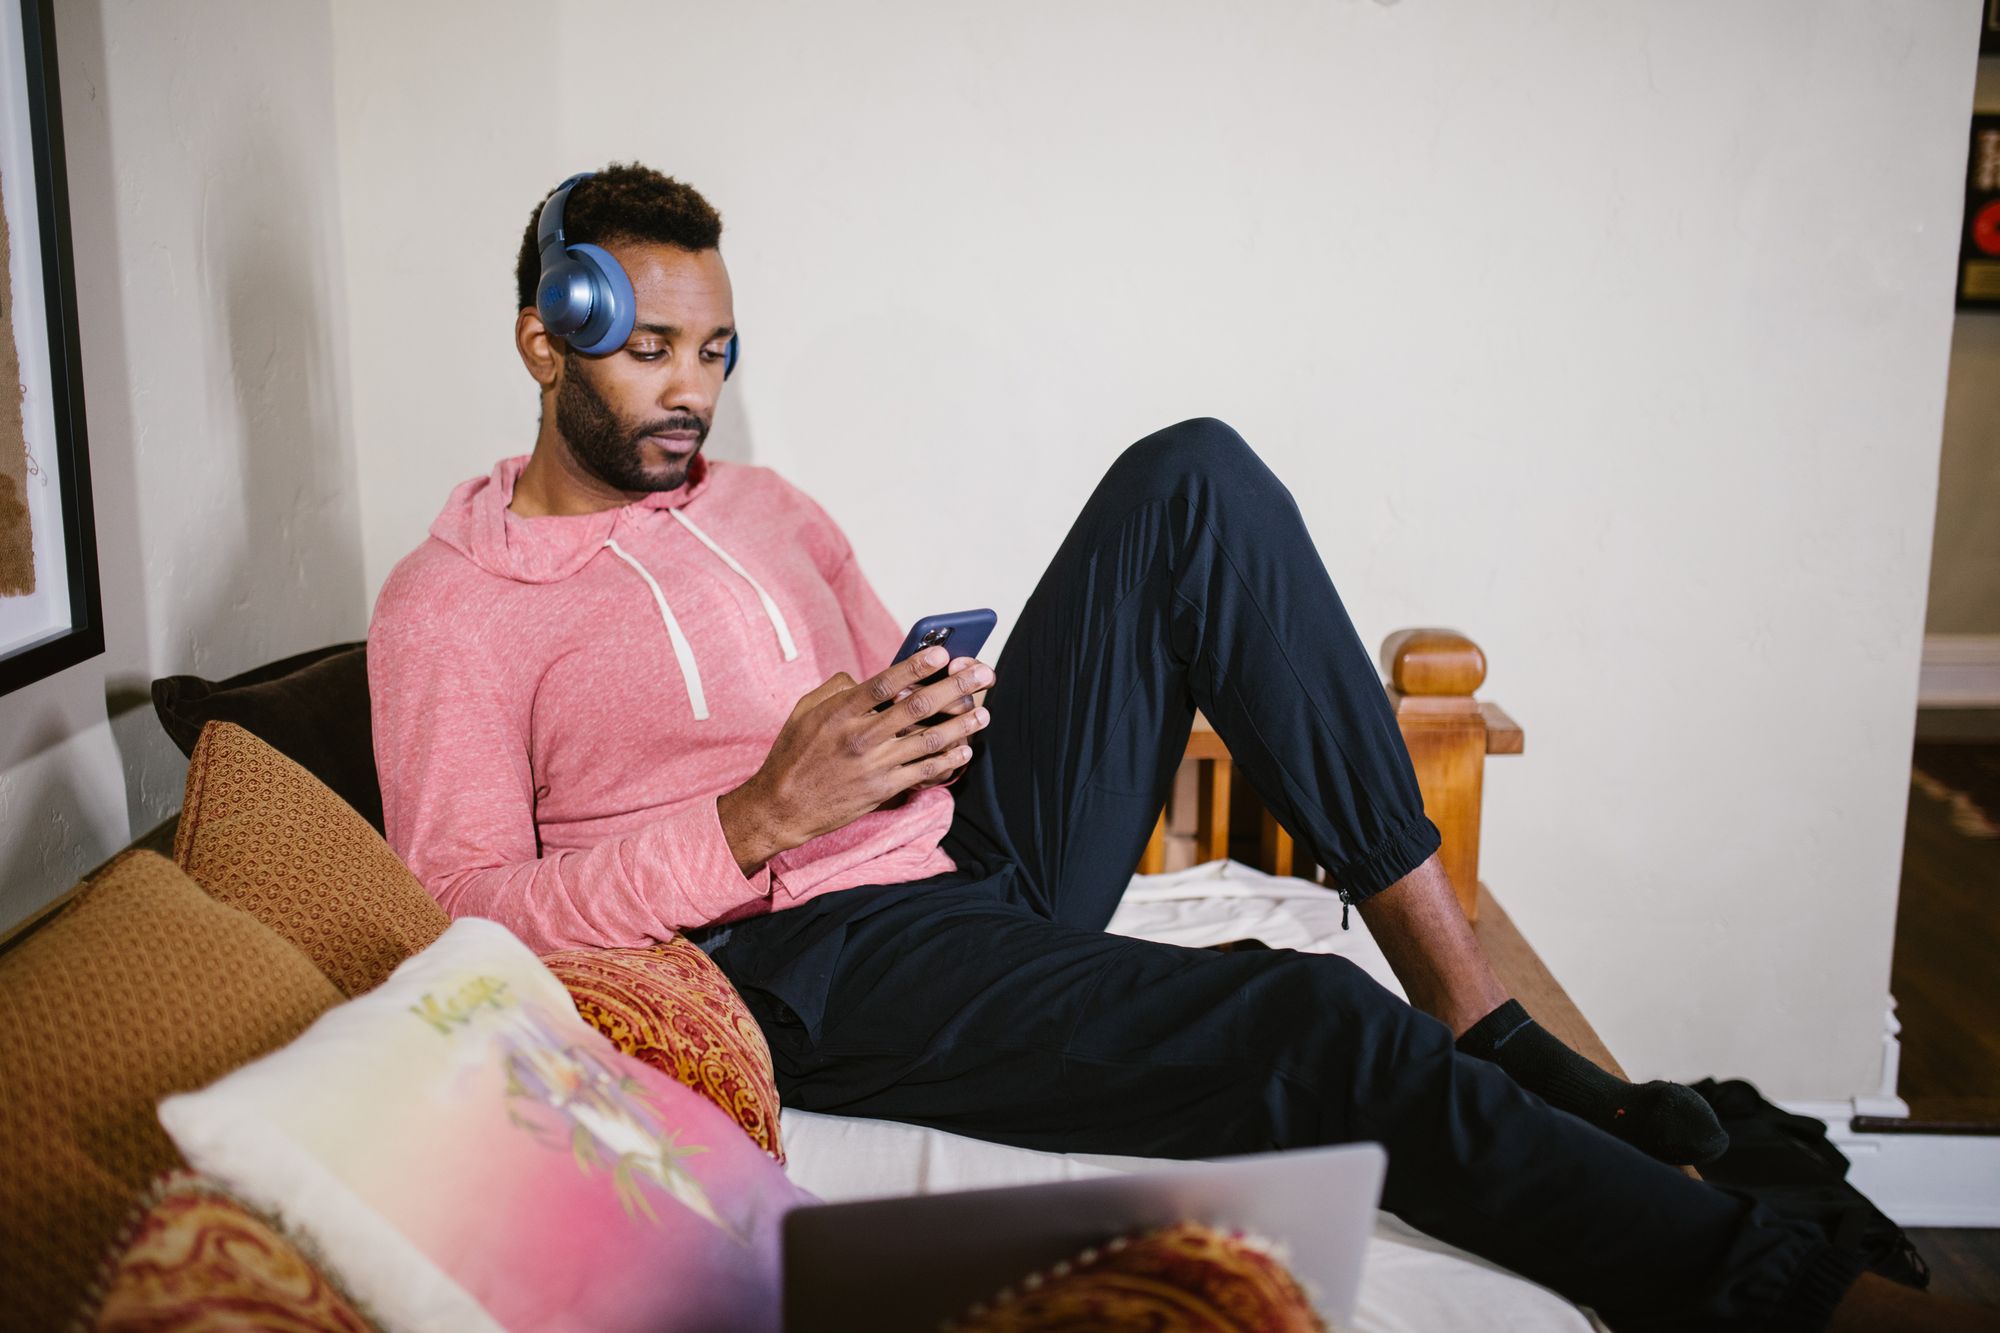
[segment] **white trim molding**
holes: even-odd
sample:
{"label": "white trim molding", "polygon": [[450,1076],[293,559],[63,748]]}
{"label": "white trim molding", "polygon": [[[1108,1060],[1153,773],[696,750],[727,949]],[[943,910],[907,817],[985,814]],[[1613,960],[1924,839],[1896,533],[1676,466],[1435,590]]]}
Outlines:
{"label": "white trim molding", "polygon": [[2000,1227],[2000,1137],[1911,1133],[1860,1133],[1850,1126],[1854,1115],[1907,1119],[1910,1107],[1895,1093],[1900,1061],[1900,1025],[1892,995],[1886,1009],[1880,1086],[1876,1091],[1842,1102],[1783,1102],[1784,1110],[1826,1122],[1830,1141],[1850,1160],[1849,1181],[1901,1227]]}
{"label": "white trim molding", "polygon": [[1860,1135],[1843,1123],[1829,1126],[1829,1139],[1852,1163],[1847,1179],[1901,1227],[2000,1227],[2000,1136],[1907,1133]]}
{"label": "white trim molding", "polygon": [[1962,707],[1973,708],[2000,707],[2000,634],[1992,635],[1926,635],[1923,641],[1918,706],[1934,708]]}

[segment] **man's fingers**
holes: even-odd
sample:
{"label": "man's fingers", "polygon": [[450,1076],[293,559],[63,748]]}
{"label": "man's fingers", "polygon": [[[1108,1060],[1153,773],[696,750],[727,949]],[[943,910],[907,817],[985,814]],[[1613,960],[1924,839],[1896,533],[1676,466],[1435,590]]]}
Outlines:
{"label": "man's fingers", "polygon": [[[947,716],[963,715],[979,705],[983,701],[975,694],[965,694],[946,704],[938,713]],[[922,722],[912,721],[903,726],[895,733],[899,737],[906,736],[921,728]],[[905,691],[898,696],[899,700],[907,697],[910,691]]]}
{"label": "man's fingers", "polygon": [[944,649],[934,646],[921,650],[872,677],[856,692],[855,713],[865,712],[907,696],[921,681],[944,665],[948,659]]}
{"label": "man's fingers", "polygon": [[[971,758],[969,738],[987,725],[990,715],[982,708],[966,715],[917,729],[895,740],[895,757],[919,781],[944,778]],[[930,771],[922,771],[928,763]]]}
{"label": "man's fingers", "polygon": [[970,711],[961,702],[970,702],[970,695],[992,683],[992,670],[976,662],[971,668],[915,691],[896,702],[888,715],[898,719],[899,726],[920,722],[940,713],[961,714]]}

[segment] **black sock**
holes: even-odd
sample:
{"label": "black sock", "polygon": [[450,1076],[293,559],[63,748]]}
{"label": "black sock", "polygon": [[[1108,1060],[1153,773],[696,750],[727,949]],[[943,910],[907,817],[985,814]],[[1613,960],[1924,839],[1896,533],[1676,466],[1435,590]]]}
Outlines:
{"label": "black sock", "polygon": [[1661,1080],[1635,1086],[1592,1063],[1536,1023],[1512,998],[1467,1030],[1456,1042],[1459,1051],[1499,1064],[1516,1082],[1558,1108],[1575,1115],[1668,1163],[1698,1165],[1714,1160],[1728,1147],[1728,1138],[1708,1103],[1690,1087]]}

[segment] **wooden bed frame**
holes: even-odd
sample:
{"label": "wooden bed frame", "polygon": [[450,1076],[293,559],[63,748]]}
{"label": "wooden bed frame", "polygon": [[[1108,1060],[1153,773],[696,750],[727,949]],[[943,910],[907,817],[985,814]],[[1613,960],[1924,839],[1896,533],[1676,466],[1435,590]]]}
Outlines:
{"label": "wooden bed frame", "polygon": [[[1443,835],[1439,858],[1501,981],[1541,1023],[1575,1049],[1622,1076],[1623,1070],[1478,877],[1484,757],[1523,753],[1524,731],[1496,704],[1473,697],[1486,676],[1486,656],[1470,638],[1449,629],[1419,628],[1396,631],[1384,641],[1379,655],[1389,701],[1396,714],[1429,815]],[[1249,790],[1236,788],[1228,748],[1199,712],[1173,794],[1159,818],[1138,869],[1148,874],[1232,855],[1270,874],[1299,876],[1325,885],[1326,871],[1300,857],[1293,840]],[[1232,827],[1242,828],[1247,819],[1256,834],[1232,839]]]}

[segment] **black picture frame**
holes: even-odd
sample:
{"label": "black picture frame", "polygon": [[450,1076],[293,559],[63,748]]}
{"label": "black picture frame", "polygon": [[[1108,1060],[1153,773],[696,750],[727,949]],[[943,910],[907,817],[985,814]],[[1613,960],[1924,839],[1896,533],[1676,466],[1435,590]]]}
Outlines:
{"label": "black picture frame", "polygon": [[[47,326],[47,365],[54,430],[51,440],[37,442],[53,462],[58,484],[69,606],[69,630],[0,657],[0,697],[104,652],[105,642],[87,440],[52,0],[20,0],[23,71],[29,111],[42,282],[41,294]],[[23,361],[45,349],[19,347]]]}
{"label": "black picture frame", "polygon": [[1981,55],[1993,55],[2000,54],[2000,0],[1984,0],[1982,7],[1982,16],[1979,51]]}
{"label": "black picture frame", "polygon": [[1959,311],[2000,311],[2000,114],[1976,113],[1972,116],[1955,302]]}

